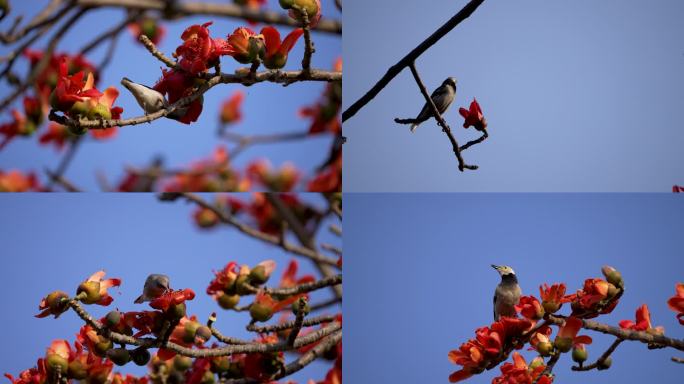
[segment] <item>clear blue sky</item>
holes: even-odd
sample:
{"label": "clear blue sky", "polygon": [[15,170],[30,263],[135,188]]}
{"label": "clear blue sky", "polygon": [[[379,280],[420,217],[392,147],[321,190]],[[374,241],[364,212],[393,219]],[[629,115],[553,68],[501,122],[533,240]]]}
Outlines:
{"label": "clear blue sky", "polygon": [[[283,132],[303,131],[309,128],[309,120],[301,119],[296,115],[300,107],[315,103],[326,85],[319,83],[291,84],[287,89],[275,84],[260,84],[250,87],[226,85],[216,87],[205,94],[204,111],[196,123],[186,125],[167,119],[160,119],[150,124],[122,127],[117,138],[104,142],[89,141],[81,147],[66,176],[80,187],[92,190],[99,190],[95,175],[95,171],[103,171],[111,182],[118,182],[124,173],[124,166],[147,166],[156,154],[164,155],[167,166],[177,169],[201,158],[208,157],[220,143],[226,143],[230,149],[233,145],[217,138],[218,109],[222,102],[237,89],[242,89],[246,94],[243,106],[243,122],[233,127],[234,132],[247,135]],[[121,78],[125,76],[137,82],[152,84],[161,77],[160,62],[152,57],[142,45],[136,42],[128,30],[121,34],[115,57],[99,82],[100,90],[114,84],[122,93],[115,104],[124,107],[123,117],[138,117],[143,113],[131,94],[120,85]],[[265,144],[252,147],[235,159],[236,168],[243,170],[246,164],[257,158],[268,157],[276,167],[289,160],[309,175],[327,158],[331,136],[327,134],[311,139],[280,144]],[[17,138],[0,153],[0,169],[36,170],[45,179],[43,168],[54,169],[62,156],[53,149],[37,145],[37,136],[30,139]],[[125,16],[124,10],[116,9],[93,10],[67,33],[58,48],[60,52],[75,53],[102,31],[120,22]],[[239,19],[199,16],[163,23],[167,28],[166,36],[159,45],[160,50],[169,56],[181,42],[180,35],[190,25],[214,20],[210,30],[212,37],[224,37],[246,23]],[[341,56],[342,42],[339,36],[323,33],[314,33],[313,38],[317,48],[311,62],[313,67],[331,69],[334,61]],[[35,1],[11,1],[14,13],[19,14],[34,15],[47,0]],[[290,59],[285,69],[300,68],[303,51],[303,38],[290,54]],[[342,16],[331,0],[322,0],[323,15],[339,20]],[[223,58],[222,70],[229,73],[242,66],[230,58]],[[106,44],[87,57],[97,65],[107,50]],[[15,65],[16,73],[25,74],[26,60],[21,60]],[[4,82],[0,90],[0,98],[4,98],[10,91]],[[268,9],[280,10],[277,0],[269,0]],[[2,30],[6,29],[13,18],[12,14],[2,21]],[[10,121],[9,110],[0,117],[0,122]],[[282,34],[290,33],[290,28],[278,26]],[[8,53],[7,48],[3,48],[0,53]],[[46,40],[37,46],[45,47]]]}
{"label": "clear blue sky", "polygon": [[[425,102],[408,70],[401,73],[379,96],[345,124],[345,191],[669,191],[672,185],[684,183],[684,164],[682,160],[684,104],[684,2],[673,0],[651,2],[631,0],[521,1],[485,1],[475,13],[417,60],[417,66],[427,87],[434,90],[448,75],[458,78],[457,100],[445,116],[461,144],[478,137],[472,129],[464,130],[458,107],[467,106],[475,96],[480,103],[489,124],[490,139],[464,152],[467,162],[481,166],[479,171],[460,173],[449,142],[434,122],[426,123],[411,135],[407,126],[394,124],[394,117],[414,117]],[[467,0],[415,1],[374,0],[346,2],[344,45],[345,64],[344,103],[347,107],[369,89],[389,68],[465,5]]]}
{"label": "clear blue sky", "polygon": [[[244,328],[249,321],[249,314],[223,311],[205,292],[214,271],[221,269],[231,260],[251,265],[272,258],[278,264],[273,276],[276,285],[291,255],[245,236],[226,226],[208,232],[197,230],[190,217],[195,207],[182,202],[160,203],[153,194],[122,195],[118,194],[41,195],[31,194],[12,195],[0,196],[0,231],[3,242],[3,256],[8,263],[0,271],[0,291],[4,292],[3,315],[0,319],[0,328],[4,330],[3,344],[12,351],[1,355],[0,374],[9,373],[16,375],[21,371],[34,365],[53,339],[63,338],[72,341],[83,322],[71,311],[58,318],[34,318],[42,296],[59,289],[74,294],[79,283],[99,269],[106,269],[107,276],[123,278],[122,287],[109,290],[115,300],[110,307],[92,306],[86,308],[97,317],[104,316],[110,309],[117,308],[123,311],[139,310],[144,308],[132,302],[140,294],[146,276],[150,273],[163,273],[170,276],[173,289],[190,287],[198,294],[188,305],[188,314],[197,314],[200,321],[204,323],[211,312],[218,311],[217,327],[226,335],[250,337]],[[292,378],[304,383],[309,378],[322,380],[330,364],[316,362]],[[322,229],[318,240],[340,245],[339,240]],[[122,372],[143,373],[146,369],[130,364],[123,367]],[[313,266],[306,260],[300,260],[300,268],[305,273],[313,273]],[[312,294],[312,301],[329,299],[329,292],[323,291]],[[303,197],[319,206],[325,206],[318,194]],[[289,362],[295,356],[287,356]]]}
{"label": "clear blue sky", "polygon": [[[345,379],[350,382],[446,383],[449,374],[459,368],[448,361],[446,354],[473,336],[475,328],[492,323],[492,293],[500,279],[490,264],[510,265],[516,270],[524,294],[537,294],[540,283],[566,282],[570,291],[578,289],[586,278],[601,277],[600,268],[607,263],[620,270],[625,280],[626,292],[613,313],[598,319],[615,326],[621,319],[633,319],[636,308],[645,302],[649,305],[654,325],[664,325],[667,335],[682,339],[684,331],[665,302],[675,293],[675,282],[682,282],[682,250],[684,246],[681,230],[684,200],[670,194],[649,195],[559,194],[346,194],[345,199],[345,293],[349,299],[345,301]],[[570,356],[564,356],[555,368],[558,383],[635,383],[656,381],[660,383],[681,383],[682,366],[669,361],[672,356],[684,357],[682,353],[672,349],[649,351],[643,343],[624,342],[615,353],[611,370],[577,373],[569,370]],[[595,343],[589,347],[590,360],[597,358],[612,341],[608,336],[591,332]],[[488,383],[501,372],[497,369],[470,379],[468,383]],[[533,353],[522,351],[529,362]]]}

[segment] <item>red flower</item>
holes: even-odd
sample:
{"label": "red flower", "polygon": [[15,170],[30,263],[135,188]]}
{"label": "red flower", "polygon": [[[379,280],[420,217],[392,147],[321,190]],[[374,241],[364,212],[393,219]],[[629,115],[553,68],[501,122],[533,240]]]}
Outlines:
{"label": "red flower", "polygon": [[178,305],[183,303],[187,300],[192,300],[195,296],[195,292],[188,288],[187,288],[183,290],[171,290],[165,293],[161,296],[155,299],[150,302],[150,306],[155,309],[166,311],[172,306]]}
{"label": "red flower", "polygon": [[684,186],[673,185],[672,190],[673,193],[680,193],[684,192]]}
{"label": "red flower", "polygon": [[222,105],[220,115],[220,119],[221,123],[226,124],[232,124],[240,122],[242,118],[241,106],[244,99],[244,94],[242,91],[238,90],[233,93],[231,97],[224,101]]}
{"label": "red flower", "polygon": [[208,208],[202,207],[198,207],[193,214],[194,222],[201,228],[212,228],[216,226],[219,222],[219,216],[212,210]]}
{"label": "red flower", "polygon": [[311,192],[320,192],[324,193],[328,192],[341,192],[342,184],[342,150],[332,150],[337,152],[331,155],[335,157],[333,161],[324,168],[308,183],[307,190]]}
{"label": "red flower", "polygon": [[227,37],[227,42],[228,48],[226,54],[231,56],[240,63],[245,64],[249,64],[255,61],[259,56],[263,56],[265,47],[264,46],[264,35],[258,35],[251,29],[244,27],[240,27]]}
{"label": "red flower", "polygon": [[[319,100],[313,105],[301,108],[298,113],[300,117],[311,119],[311,125],[309,129],[309,134],[314,134],[324,132],[330,132],[336,134],[341,134],[342,126],[339,118],[339,114],[341,106],[342,94],[341,82],[331,82],[326,87],[324,92]],[[342,71],[342,61],[340,57],[334,64],[334,71]]]}
{"label": "red flower", "polygon": [[281,278],[279,286],[283,288],[293,287],[299,285],[315,281],[315,277],[309,274],[302,276],[298,278],[296,277],[298,270],[298,264],[297,260],[292,259],[288,265]]}
{"label": "red flower", "polygon": [[564,297],[566,290],[566,285],[563,283],[557,284],[553,284],[550,288],[545,282],[544,285],[540,285],[540,296],[542,300],[542,305],[546,313],[554,313],[559,310],[562,305],[562,303],[567,302]]}
{"label": "red flower", "polygon": [[258,182],[270,190],[274,191],[285,192],[291,191],[298,181],[300,177],[300,174],[296,167],[290,163],[283,164],[279,170],[273,170],[269,161],[265,159],[260,159],[254,161],[247,166],[246,173],[250,179]]}
{"label": "red flower", "polygon": [[136,22],[128,25],[128,28],[132,35],[136,37],[136,41],[140,41],[138,39],[141,35],[145,35],[151,40],[153,44],[157,45],[161,40],[164,36],[166,31],[164,27],[159,24],[157,19],[149,17],[143,17]]}
{"label": "red flower", "polygon": [[611,313],[617,304],[618,300],[611,300],[617,293],[616,287],[612,284],[600,278],[586,279],[582,290],[578,290],[575,294],[568,295],[563,298],[563,302],[572,302],[573,316],[585,318],[592,318],[602,314]]}
{"label": "red flower", "polygon": [[34,123],[28,121],[25,115],[13,108],[12,113],[13,121],[11,122],[0,125],[0,135],[4,135],[5,139],[0,144],[0,150],[4,148],[14,137],[18,135],[27,136],[34,132],[36,127]]}
{"label": "red flower", "polygon": [[519,304],[515,306],[516,310],[522,314],[526,318],[532,320],[537,320],[542,318],[544,314],[544,310],[538,300],[533,296],[524,296],[519,299]]}
{"label": "red flower", "polygon": [[667,301],[669,308],[678,313],[677,317],[680,324],[684,326],[684,283],[678,283],[676,286],[676,294]]}
{"label": "red flower", "polygon": [[619,322],[620,327],[624,329],[629,329],[637,331],[645,331],[652,334],[656,334],[660,335],[664,334],[664,329],[661,325],[655,328],[652,327],[650,316],[650,312],[647,305],[644,304],[636,310],[636,323],[629,320],[623,320]]}
{"label": "red flower", "polygon": [[[172,104],[184,97],[188,96],[193,93],[194,85],[194,78],[181,71],[173,70],[166,70],[162,69],[163,74],[161,79],[157,82],[153,88],[159,92],[167,96],[168,102]],[[203,97],[200,96],[190,103],[190,104],[175,111],[167,117],[174,119],[185,124],[189,124],[197,120],[202,111],[203,105]]]}
{"label": "red flower", "polygon": [[554,346],[562,352],[567,352],[572,347],[579,344],[592,344],[592,339],[588,336],[576,336],[583,324],[581,319],[574,317],[570,317],[565,320],[565,323],[561,326],[554,342]]}
{"label": "red flower", "polygon": [[224,291],[228,289],[234,284],[239,272],[237,262],[231,261],[221,270],[215,273],[215,277],[210,283],[206,291],[208,295],[215,296],[219,292]]}
{"label": "red flower", "polygon": [[[240,356],[243,368],[243,373],[246,378],[257,380],[260,382],[267,383],[272,382],[268,379],[277,372],[278,367],[284,365],[284,354],[281,352],[274,352],[270,353],[251,353]],[[263,344],[274,344],[278,342],[278,337],[274,334],[262,336],[256,341]]]}
{"label": "red flower", "polygon": [[220,56],[234,53],[232,49],[223,39],[212,39],[207,28],[213,22],[208,22],[201,25],[193,25],[187,28],[181,36],[184,42],[181,46],[177,47],[175,55],[180,58],[179,64],[181,68],[193,75],[204,72],[209,68],[215,66],[218,62]]}
{"label": "red flower", "polygon": [[73,75],[68,74],[66,59],[62,59],[59,68],[59,75],[56,86],[51,97],[51,101],[52,107],[59,111],[68,112],[76,102],[83,101],[89,98],[99,98],[101,94],[98,90],[94,88],[94,77],[91,71],[86,75],[83,70]]}
{"label": "red flower", "polygon": [[90,276],[87,280],[80,284],[77,290],[77,298],[85,304],[96,304],[104,306],[108,306],[114,300],[108,293],[108,288],[113,287],[118,287],[121,283],[121,279],[117,278],[114,278],[103,280],[106,271],[102,270]]}
{"label": "red flower", "polygon": [[463,126],[465,128],[472,126],[479,131],[484,131],[487,126],[487,122],[482,113],[482,111],[476,99],[473,99],[470,105],[469,110],[464,108],[460,108],[459,112],[465,119]]}
{"label": "red flower", "polygon": [[500,367],[502,375],[493,379],[491,384],[531,384],[536,381],[539,384],[548,384],[552,383],[552,378],[546,375],[536,380],[543,373],[546,368],[541,357],[535,358],[529,366],[527,364],[524,358],[518,353],[514,351],[513,356],[513,363],[505,363]]}
{"label": "red flower", "polygon": [[66,126],[53,122],[48,125],[48,130],[44,134],[40,136],[39,141],[40,144],[45,145],[53,144],[57,150],[62,150],[67,141],[71,139],[72,136]]}
{"label": "red flower", "polygon": [[34,173],[23,174],[23,173],[17,170],[11,170],[7,172],[0,170],[0,192],[24,192],[32,190],[37,191],[41,188]]}
{"label": "red flower", "polygon": [[279,69],[285,66],[289,53],[303,33],[303,29],[299,28],[295,29],[281,42],[280,34],[278,30],[270,25],[262,29],[260,33],[264,36],[265,44],[265,54],[263,58],[264,66],[269,69]]}
{"label": "red flower", "polygon": [[458,350],[453,350],[449,352],[449,360],[455,364],[463,366],[462,369],[451,374],[449,378],[450,382],[458,382],[470,377],[475,374],[481,373],[488,365],[491,360],[498,358],[506,345],[514,339],[521,336],[532,327],[533,323],[529,320],[523,319],[503,317],[500,321],[494,323],[489,327],[482,327],[476,330],[476,339],[472,339],[461,345]]}

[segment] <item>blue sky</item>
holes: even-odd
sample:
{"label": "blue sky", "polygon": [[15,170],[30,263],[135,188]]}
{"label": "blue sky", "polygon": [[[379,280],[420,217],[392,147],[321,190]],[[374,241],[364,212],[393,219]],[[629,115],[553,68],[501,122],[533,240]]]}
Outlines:
{"label": "blue sky", "polygon": [[[122,287],[109,290],[115,300],[110,307],[88,306],[88,310],[97,317],[104,316],[110,309],[117,308],[123,311],[140,310],[141,306],[132,303],[142,290],[143,283],[148,273],[163,273],[170,276],[173,289],[192,288],[197,295],[188,305],[188,312],[196,314],[202,323],[215,310],[218,314],[217,326],[224,334],[239,337],[250,337],[244,328],[249,321],[249,314],[223,311],[205,292],[214,271],[222,268],[231,260],[251,265],[271,258],[278,263],[273,276],[275,285],[291,257],[278,249],[247,237],[228,227],[223,227],[210,231],[199,231],[190,219],[195,207],[182,202],[160,203],[153,194],[120,195],[116,194],[43,195],[38,198],[36,194],[8,195],[0,196],[0,231],[3,241],[3,255],[12,262],[0,269],[0,290],[5,293],[3,316],[0,320],[0,328],[4,330],[3,345],[11,349],[0,361],[0,374],[10,373],[15,375],[35,364],[52,340],[62,338],[73,341],[83,321],[70,311],[56,320],[51,317],[42,319],[35,318],[41,298],[57,289],[73,294],[80,283],[97,270],[106,269],[107,276],[123,278]],[[304,383],[309,378],[322,380],[330,364],[315,362],[292,378]],[[340,245],[339,239],[322,230],[318,238],[322,241]],[[146,370],[129,363],[120,371],[141,374]],[[307,260],[300,260],[300,271],[313,274],[314,269]],[[329,299],[329,292],[323,291],[312,294],[312,301]],[[304,198],[319,206],[324,206],[322,199],[315,194]],[[287,356],[289,362],[295,357]]]}
{"label": "blue sky", "polygon": [[[303,131],[309,128],[309,121],[298,117],[297,112],[300,107],[315,103],[326,86],[322,83],[291,84],[287,89],[275,84],[261,84],[247,88],[233,85],[217,86],[205,95],[204,109],[199,121],[191,125],[184,125],[172,120],[160,119],[150,124],[122,127],[117,138],[106,142],[89,141],[80,148],[66,176],[84,189],[99,190],[94,173],[101,170],[113,182],[118,182],[124,173],[124,166],[147,166],[155,155],[162,153],[168,166],[176,169],[200,158],[208,157],[219,144],[225,143],[230,149],[234,144],[219,140],[216,135],[219,105],[237,89],[242,89],[246,94],[243,110],[243,122],[232,127],[233,132],[247,135],[283,132]],[[137,43],[128,31],[121,34],[115,56],[97,87],[102,90],[111,85],[117,86],[121,93],[116,104],[124,108],[123,117],[139,116],[143,113],[131,94],[119,84],[123,76],[148,85],[157,81],[161,77],[160,62],[151,56],[141,44]],[[276,167],[289,160],[309,175],[327,156],[331,135],[324,135],[311,139],[281,144],[268,144],[254,146],[236,158],[234,163],[239,170],[255,158],[268,157]],[[43,169],[54,169],[62,155],[52,148],[41,147],[37,143],[37,136],[30,139],[16,139],[0,153],[0,169],[36,170],[44,178]],[[60,52],[75,53],[102,31],[120,22],[124,16],[124,11],[116,9],[100,9],[89,13],[67,33],[58,48]],[[214,20],[209,32],[214,37],[224,37],[246,23],[238,19],[198,16],[163,23],[167,28],[166,36],[159,45],[160,50],[170,56],[181,41],[180,36],[186,27]],[[312,59],[312,67],[331,69],[334,61],[341,56],[342,45],[340,36],[316,32],[313,37],[317,49]],[[12,1],[13,11],[17,14],[33,15],[47,0],[37,1]],[[286,69],[300,68],[303,51],[303,38],[291,52]],[[342,16],[331,0],[322,0],[323,15],[339,20]],[[100,62],[107,49],[106,43],[87,57],[95,64]],[[231,58],[223,58],[222,67],[223,72],[231,72],[241,66]],[[15,67],[15,73],[26,74],[26,60],[19,60]],[[280,10],[277,0],[269,0],[268,9]],[[0,98],[4,98],[10,91],[4,83],[0,91]],[[2,30],[6,29],[13,18],[11,14],[2,22]],[[1,123],[10,120],[9,110],[2,114]],[[290,27],[277,27],[282,34],[289,33]],[[47,41],[43,40],[37,47],[44,47]],[[9,51],[4,47],[0,52],[5,55]]]}
{"label": "blue sky", "polygon": [[[681,339],[684,331],[665,302],[675,293],[675,284],[683,281],[681,264],[684,239],[681,235],[681,214],[684,210],[684,200],[672,194],[609,195],[592,194],[346,194],[345,199],[345,289],[347,297],[343,307],[345,315],[345,379],[350,382],[446,383],[450,373],[460,368],[447,360],[447,353],[475,335],[475,328],[492,323],[492,294],[500,279],[490,264],[510,265],[516,270],[524,294],[538,294],[538,286],[543,283],[566,282],[570,292],[580,288],[586,278],[601,277],[600,267],[608,263],[622,272],[627,290],[613,313],[597,318],[602,322],[615,325],[622,319],[634,319],[635,308],[645,303],[650,306],[653,325],[664,325],[667,335]],[[564,356],[554,369],[559,383],[651,382],[657,372],[659,383],[681,383],[681,366],[670,361],[671,356],[682,356],[682,352],[671,349],[649,351],[642,343],[624,342],[614,354],[612,368],[606,371],[570,372],[570,356]],[[588,349],[591,362],[613,341],[608,336],[592,332],[594,343]],[[470,379],[467,383],[488,383],[501,372],[498,368]],[[529,362],[533,352],[522,351]]]}
{"label": "blue sky", "polygon": [[[479,136],[472,129],[464,130],[458,107],[467,106],[475,96],[480,103],[489,124],[490,139],[464,152],[465,161],[481,166],[479,171],[460,173],[448,139],[433,122],[426,123],[411,135],[407,126],[394,124],[394,117],[414,117],[425,102],[408,70],[404,71],[369,104],[345,124],[345,191],[563,191],[669,191],[673,184],[684,184],[684,163],[682,159],[684,103],[684,23],[684,3],[676,0],[649,2],[630,0],[589,1],[487,1],[469,18],[420,57],[416,63],[425,84],[431,91],[450,75],[458,79],[457,99],[445,116],[460,144]],[[394,64],[464,6],[467,0],[422,2],[412,1],[377,0],[370,2],[346,2],[344,48],[346,75],[343,94],[345,108],[358,99]]]}

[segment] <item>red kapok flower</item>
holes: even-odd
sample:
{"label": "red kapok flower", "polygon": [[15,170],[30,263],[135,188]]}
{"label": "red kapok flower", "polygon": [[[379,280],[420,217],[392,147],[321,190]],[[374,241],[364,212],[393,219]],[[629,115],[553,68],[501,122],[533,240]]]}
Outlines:
{"label": "red kapok flower", "polygon": [[0,170],[0,192],[25,192],[31,190],[40,190],[40,186],[34,173],[23,174],[21,171],[15,170],[11,170],[7,172]]}
{"label": "red kapok flower", "polygon": [[12,109],[12,113],[13,121],[0,125],[0,135],[4,135],[5,139],[0,144],[0,150],[6,146],[16,135],[29,136],[36,130],[36,124],[28,120],[25,115],[16,109]]}
{"label": "red kapok flower", "polygon": [[251,28],[240,27],[227,37],[227,45],[229,46],[227,55],[233,56],[234,59],[240,63],[245,64],[249,64],[255,61],[258,57],[263,56],[265,48],[264,43],[264,36],[259,34],[258,36]]}
{"label": "red kapok flower", "polygon": [[222,124],[232,124],[240,122],[242,118],[241,106],[244,99],[244,92],[237,90],[231,96],[231,97],[224,101],[221,107],[220,120]]}
{"label": "red kapok flower", "polygon": [[515,306],[516,310],[520,312],[525,318],[532,320],[537,320],[542,318],[544,314],[544,310],[538,300],[533,296],[524,296],[519,299],[519,304]]}
{"label": "red kapok flower", "polygon": [[673,185],[672,190],[673,193],[684,193],[684,186]]}
{"label": "red kapok flower", "polygon": [[262,29],[260,33],[264,36],[265,44],[265,54],[263,58],[264,66],[269,69],[280,69],[285,66],[289,53],[303,33],[303,29],[299,28],[295,29],[287,35],[287,37],[281,42],[280,34],[278,30],[270,25]]}
{"label": "red kapok flower", "polygon": [[104,306],[108,306],[114,300],[108,293],[108,288],[113,287],[118,287],[121,283],[121,279],[117,278],[102,280],[105,275],[105,271],[101,270],[90,276],[87,280],[80,284],[77,290],[77,298],[82,302],[86,304],[96,304]]}
{"label": "red kapok flower", "polygon": [[167,311],[170,307],[184,303],[186,300],[190,300],[194,299],[195,295],[194,291],[188,288],[181,290],[171,290],[165,293],[161,296],[155,299],[150,302],[150,306],[155,309],[158,309],[163,311]]}
{"label": "red kapok flower", "polygon": [[629,320],[623,320],[619,322],[620,327],[624,329],[629,329],[637,331],[645,331],[649,333],[654,334],[660,335],[664,334],[664,328],[660,326],[653,328],[651,322],[650,316],[650,312],[647,305],[644,304],[636,310],[636,322]]}
{"label": "red kapok flower", "polygon": [[560,328],[554,342],[555,347],[562,352],[566,352],[570,350],[573,345],[582,344],[591,344],[592,341],[591,337],[585,335],[577,336],[577,334],[581,328],[583,323],[581,319],[574,317],[568,317]]}
{"label": "red kapok flower", "polygon": [[667,301],[669,308],[678,313],[677,317],[680,324],[684,326],[684,283],[678,283],[676,286],[676,294]]}
{"label": "red kapok flower", "polygon": [[[193,93],[194,83],[194,78],[186,74],[182,71],[172,70],[166,70],[162,69],[162,78],[157,82],[153,88],[159,92],[167,96],[168,102],[172,104],[184,97],[188,96]],[[188,105],[177,110],[167,116],[180,122],[185,124],[189,124],[197,120],[202,111],[203,105],[203,96],[200,96]]]}
{"label": "red kapok flower", "polygon": [[571,302],[573,311],[572,313],[574,317],[592,318],[602,314],[610,313],[614,309],[618,302],[618,300],[613,299],[619,290],[612,284],[600,278],[594,278],[592,279],[586,279],[582,290],[578,290],[575,294],[568,295],[563,298],[563,302]]}
{"label": "red kapok flower", "polygon": [[159,43],[164,36],[166,31],[164,27],[160,25],[157,19],[149,17],[143,17],[136,22],[128,25],[128,28],[132,35],[136,37],[136,42],[138,39],[141,35],[147,36],[155,45]]}
{"label": "red kapok flower", "polygon": [[[98,90],[94,88],[94,77],[92,72],[88,72],[87,77],[84,71],[80,71],[73,75],[68,75],[66,59],[62,59],[59,68],[59,76],[57,81],[57,85],[51,96],[51,103],[52,107],[59,111],[68,112],[76,102],[84,101],[88,98],[99,98],[101,94]],[[78,106],[74,112],[84,114],[86,112],[82,106]],[[87,79],[84,81],[84,76]]]}
{"label": "red kapok flower", "polygon": [[220,56],[234,53],[233,50],[223,39],[212,39],[207,28],[213,22],[208,22],[201,25],[196,24],[189,27],[185,30],[181,36],[184,43],[176,49],[175,56],[180,57],[179,65],[184,70],[194,75],[203,72],[217,64]]}
{"label": "red kapok flower", "polygon": [[297,260],[292,259],[288,265],[281,278],[279,287],[285,288],[294,287],[294,286],[315,281],[315,276],[308,274],[297,278],[298,264]]}
{"label": "red kapok flower", "polygon": [[500,367],[502,375],[493,379],[491,384],[530,384],[535,382],[539,384],[549,384],[553,381],[550,377],[545,375],[537,380],[537,379],[544,371],[546,367],[540,357],[536,358],[528,365],[523,357],[519,353],[515,352],[513,354],[513,363],[505,363]]}
{"label": "red kapok flower", "polygon": [[478,102],[474,98],[470,105],[469,109],[461,108],[460,107],[459,112],[465,119],[463,126],[465,128],[472,126],[479,131],[483,131],[486,129],[487,125],[486,119],[484,117],[482,111]]}
{"label": "red kapok flower", "polygon": [[40,145],[46,145],[53,144],[57,150],[62,150],[67,141],[73,137],[66,126],[53,122],[48,125],[48,130],[40,136],[39,141]]}
{"label": "red kapok flower", "polygon": [[215,277],[210,283],[206,291],[208,295],[214,296],[219,292],[227,290],[231,288],[235,282],[237,278],[239,272],[237,262],[231,261],[221,270],[215,273]]}
{"label": "red kapok flower", "polygon": [[542,285],[540,285],[540,296],[542,300],[542,305],[546,313],[554,313],[559,310],[563,303],[568,301],[564,301],[564,297],[566,290],[566,285],[563,283],[559,283],[554,284],[550,287],[545,283]]}
{"label": "red kapok flower", "polygon": [[266,159],[259,159],[254,161],[247,166],[246,173],[250,179],[258,182],[270,190],[274,191],[289,192],[296,184],[300,177],[300,173],[292,163],[284,163],[279,170],[273,170],[270,162]]}

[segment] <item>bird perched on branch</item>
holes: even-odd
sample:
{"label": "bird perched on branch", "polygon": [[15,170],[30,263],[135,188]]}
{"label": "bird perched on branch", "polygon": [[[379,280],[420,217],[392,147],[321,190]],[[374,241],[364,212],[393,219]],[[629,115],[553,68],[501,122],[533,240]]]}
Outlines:
{"label": "bird perched on branch", "polygon": [[501,281],[496,288],[493,301],[494,307],[494,320],[497,321],[503,316],[508,317],[517,317],[517,313],[515,307],[519,302],[521,294],[521,290],[518,284],[518,281],[514,271],[510,266],[504,266],[490,265],[501,275]]}
{"label": "bird perched on branch", "polygon": [[146,301],[150,301],[161,296],[165,293],[171,289],[169,285],[169,277],[165,275],[161,274],[150,274],[147,278],[145,282],[143,292],[134,302],[138,304]]}
{"label": "bird perched on branch", "polygon": [[142,84],[136,83],[125,77],[121,79],[121,84],[132,93],[138,103],[147,115],[168,107],[168,103],[163,94],[153,89]]}
{"label": "bird perched on branch", "polygon": [[[456,95],[456,85],[457,81],[454,77],[449,77],[432,93],[431,98],[441,116],[446,111],[455,99]],[[411,124],[410,131],[414,132],[419,125],[429,119],[433,114],[429,104],[426,102],[423,108],[415,119],[403,119],[395,118],[394,122],[401,124]]]}

